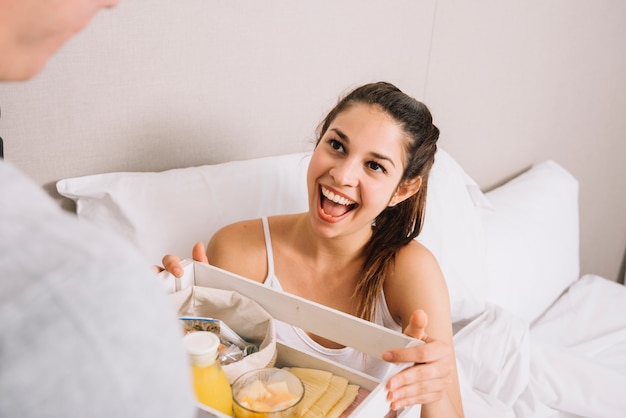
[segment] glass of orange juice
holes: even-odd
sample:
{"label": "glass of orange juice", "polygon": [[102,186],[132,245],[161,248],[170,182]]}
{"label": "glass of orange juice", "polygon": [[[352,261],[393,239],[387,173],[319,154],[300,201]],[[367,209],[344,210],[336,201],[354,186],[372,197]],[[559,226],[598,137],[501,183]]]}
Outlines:
{"label": "glass of orange juice", "polygon": [[233,410],[236,418],[295,418],[300,417],[302,400],[304,396],[304,385],[298,377],[288,371],[276,368],[264,368],[250,371],[238,377],[232,385],[233,401]]}

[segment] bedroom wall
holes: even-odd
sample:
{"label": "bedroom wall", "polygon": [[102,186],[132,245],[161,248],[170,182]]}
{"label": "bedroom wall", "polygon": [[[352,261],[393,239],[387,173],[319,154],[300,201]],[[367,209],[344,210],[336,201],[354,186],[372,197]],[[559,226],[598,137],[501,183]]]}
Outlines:
{"label": "bedroom wall", "polygon": [[344,91],[362,83],[382,79],[396,83],[414,95],[423,95],[436,1],[399,0],[393,9],[376,0],[296,2],[286,0],[252,1],[185,0],[184,4],[170,0],[123,0],[115,9],[99,14],[87,29],[65,46],[40,76],[26,84],[0,85],[0,134],[5,140],[5,155],[53,193],[54,182],[61,178],[112,171],[150,171],[300,151],[311,148],[317,124]]}
{"label": "bedroom wall", "polygon": [[486,191],[539,161],[554,158],[580,180],[581,224],[581,270],[614,279],[624,270],[626,253],[626,120],[621,114],[626,107],[626,4],[618,0],[566,0],[502,3],[492,0],[467,3],[445,0],[402,0],[391,3],[368,0],[301,2],[275,0],[271,2],[187,0],[183,4],[170,0],[126,0],[115,9],[99,15],[88,29],[65,46],[39,77],[25,84],[0,84],[0,136],[4,137],[6,159],[13,162],[55,196],[54,183],[61,178],[113,171],[150,171],[307,150],[317,123],[343,90],[364,82],[386,78],[429,105],[442,132],[441,146],[448,150]]}
{"label": "bedroom wall", "polygon": [[513,2],[490,0],[471,2],[438,0],[425,100],[433,111],[443,132],[441,144],[451,152],[484,189],[488,190],[537,162],[552,158],[570,171],[580,181],[581,273],[595,273],[613,280],[622,280],[626,263],[626,82],[626,3],[620,0],[568,0]]}

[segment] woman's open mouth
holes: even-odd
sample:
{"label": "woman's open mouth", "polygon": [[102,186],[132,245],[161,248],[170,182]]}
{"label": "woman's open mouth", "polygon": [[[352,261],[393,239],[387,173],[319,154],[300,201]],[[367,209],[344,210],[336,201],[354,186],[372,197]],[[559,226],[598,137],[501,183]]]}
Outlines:
{"label": "woman's open mouth", "polygon": [[342,196],[336,194],[325,187],[321,186],[320,202],[322,210],[326,215],[333,217],[339,217],[344,215],[353,209],[357,206],[356,202],[350,200]]}

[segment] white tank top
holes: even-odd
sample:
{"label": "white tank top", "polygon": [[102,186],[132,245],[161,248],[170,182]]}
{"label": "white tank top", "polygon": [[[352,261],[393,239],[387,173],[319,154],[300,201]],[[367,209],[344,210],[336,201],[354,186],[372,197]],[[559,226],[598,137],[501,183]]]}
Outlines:
{"label": "white tank top", "polygon": [[[289,345],[304,352],[312,352],[327,359],[337,362],[343,365],[363,372],[374,377],[381,378],[386,374],[389,365],[382,360],[372,357],[350,347],[335,349],[324,347],[313,340],[301,329],[280,321],[276,321],[276,328],[277,338]],[[272,247],[269,226],[267,217],[262,217],[268,262],[268,273],[264,282],[265,286],[282,291],[280,283],[275,274]],[[383,293],[377,303],[375,323],[396,331],[401,332],[401,326],[395,322],[390,313]]]}

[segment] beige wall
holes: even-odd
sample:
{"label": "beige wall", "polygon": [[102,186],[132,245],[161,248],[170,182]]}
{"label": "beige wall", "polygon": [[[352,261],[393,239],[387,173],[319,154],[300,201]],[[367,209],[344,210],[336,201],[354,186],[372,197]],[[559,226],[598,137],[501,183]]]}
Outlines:
{"label": "beige wall", "polygon": [[443,133],[441,142],[486,190],[533,164],[549,158],[555,160],[575,175],[580,183],[581,251],[581,273],[595,273],[614,280],[623,272],[626,247],[626,82],[626,3],[620,0],[576,1],[565,0],[504,2],[493,0],[466,2],[440,0],[438,4],[425,99],[435,114]]}
{"label": "beige wall", "polygon": [[5,140],[5,156],[51,192],[57,179],[109,171],[156,170],[298,151],[309,148],[315,126],[342,90],[364,82],[385,78],[429,104],[443,133],[441,143],[486,190],[541,160],[555,159],[580,180],[582,273],[591,272],[616,280],[626,249],[626,121],[622,114],[626,108],[626,4],[621,0],[571,0],[500,2],[496,1],[404,0],[389,2],[366,0],[299,2],[288,0],[257,1],[161,0],[123,0],[116,9],[98,16],[87,30],[69,43],[49,64],[45,72],[30,83],[0,85],[0,134]]}
{"label": "beige wall", "polygon": [[73,39],[50,62],[44,73],[27,84],[0,85],[0,133],[5,139],[5,154],[39,182],[49,185],[60,178],[111,171],[134,170],[157,170],[299,151],[310,148],[316,126],[343,91],[361,83],[382,79],[396,83],[414,95],[423,94],[435,1],[401,1],[396,9],[374,0],[295,2],[291,0],[252,1],[172,0],[124,0],[114,10],[100,13],[84,33]]}

